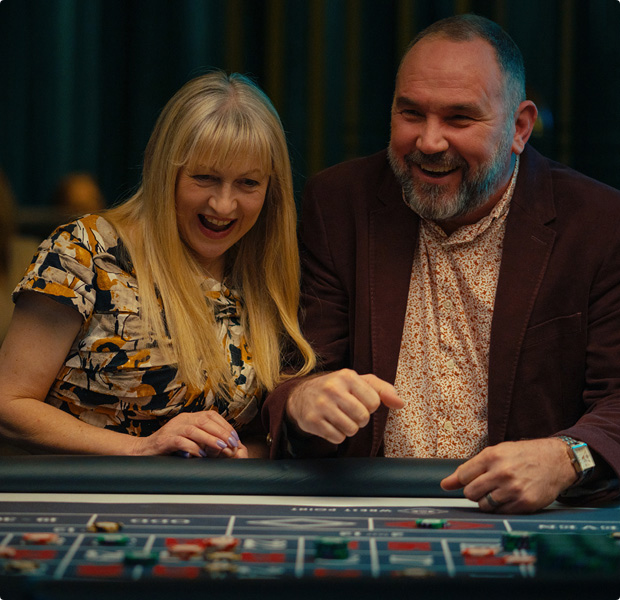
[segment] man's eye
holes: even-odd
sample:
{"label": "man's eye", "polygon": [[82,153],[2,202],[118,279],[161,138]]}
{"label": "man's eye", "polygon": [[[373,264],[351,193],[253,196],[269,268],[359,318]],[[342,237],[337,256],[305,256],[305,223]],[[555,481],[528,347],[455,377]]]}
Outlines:
{"label": "man's eye", "polygon": [[400,111],[400,114],[406,118],[419,118],[422,116],[418,111],[411,109],[405,109]]}

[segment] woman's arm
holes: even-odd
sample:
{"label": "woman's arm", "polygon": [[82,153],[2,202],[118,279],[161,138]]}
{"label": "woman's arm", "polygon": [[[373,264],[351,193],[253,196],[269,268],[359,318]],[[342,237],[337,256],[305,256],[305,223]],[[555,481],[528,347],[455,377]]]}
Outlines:
{"label": "woman's arm", "polygon": [[0,435],[10,443],[33,452],[48,452],[70,454],[131,455],[168,454],[179,450],[197,456],[247,456],[246,448],[239,443],[233,428],[215,411],[182,414],[174,418],[153,435],[143,438],[115,432],[90,425],[44,402],[81,327],[82,317],[78,312],[38,293],[24,292],[18,298],[10,327],[0,352]]}

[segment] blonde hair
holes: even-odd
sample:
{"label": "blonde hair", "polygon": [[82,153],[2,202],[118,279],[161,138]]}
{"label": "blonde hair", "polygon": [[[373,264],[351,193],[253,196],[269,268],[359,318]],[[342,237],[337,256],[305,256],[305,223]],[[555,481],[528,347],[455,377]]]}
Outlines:
{"label": "blonde hair", "polygon": [[242,319],[257,378],[264,389],[271,390],[284,376],[286,353],[293,343],[304,362],[296,374],[305,375],[315,366],[315,354],[300,332],[297,316],[300,290],[299,260],[296,236],[296,214],[288,149],[280,120],[268,97],[252,82],[242,75],[213,72],[189,81],[172,98],[163,109],[146,148],[141,187],[127,202],[104,213],[117,229],[129,252],[137,276],[145,325],[179,370],[180,378],[191,386],[202,390],[208,376],[210,388],[226,394],[232,386],[232,375],[223,350],[222,340],[217,337],[213,311],[200,286],[205,274],[179,236],[175,206],[176,179],[180,169],[200,162],[214,168],[239,160],[255,159],[270,178],[264,204],[255,226],[226,254],[227,271],[232,287],[240,291],[244,304]]}

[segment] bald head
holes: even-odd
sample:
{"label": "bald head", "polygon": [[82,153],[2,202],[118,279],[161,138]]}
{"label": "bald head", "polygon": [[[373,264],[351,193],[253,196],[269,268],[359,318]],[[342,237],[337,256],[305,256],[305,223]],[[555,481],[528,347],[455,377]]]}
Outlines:
{"label": "bald head", "polygon": [[502,77],[504,100],[507,112],[514,113],[525,98],[525,69],[522,55],[518,47],[512,39],[497,23],[478,15],[467,14],[453,16],[436,22],[419,33],[412,41],[403,56],[396,78],[400,76],[403,64],[412,48],[422,40],[435,39],[443,39],[455,42],[465,42],[477,40],[482,40],[488,43],[493,50]]}

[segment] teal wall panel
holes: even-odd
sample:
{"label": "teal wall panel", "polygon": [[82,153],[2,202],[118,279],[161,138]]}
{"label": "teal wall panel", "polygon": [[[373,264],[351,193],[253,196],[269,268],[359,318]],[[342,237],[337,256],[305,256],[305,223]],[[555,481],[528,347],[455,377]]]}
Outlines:
{"label": "teal wall panel", "polygon": [[109,204],[125,197],[138,184],[143,150],[155,120],[164,103],[186,80],[211,68],[238,70],[253,76],[273,99],[288,133],[298,194],[307,176],[327,165],[384,148],[389,138],[389,112],[395,72],[402,50],[417,31],[438,18],[469,10],[495,19],[508,30],[525,53],[529,93],[541,107],[542,120],[532,143],[547,154],[620,188],[620,1],[612,0],[4,0],[0,3],[0,168],[6,172],[21,206],[48,206],[55,183],[68,171],[90,171],[99,180]]}

